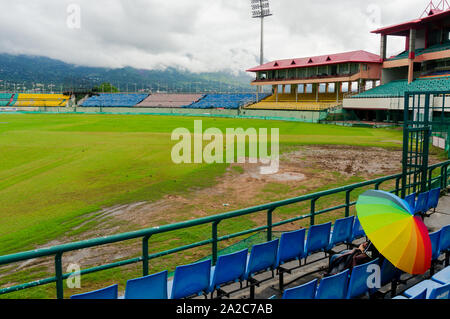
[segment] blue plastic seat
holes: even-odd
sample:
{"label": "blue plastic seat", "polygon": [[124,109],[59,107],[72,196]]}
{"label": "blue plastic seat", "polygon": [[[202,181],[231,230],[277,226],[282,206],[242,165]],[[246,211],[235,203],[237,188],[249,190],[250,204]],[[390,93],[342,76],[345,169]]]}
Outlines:
{"label": "blue plastic seat", "polygon": [[316,294],[317,284],[318,280],[316,279],[306,284],[293,288],[287,289],[284,291],[282,299],[314,299]]}
{"label": "blue plastic seat", "polygon": [[429,234],[430,239],[432,247],[432,260],[434,261],[438,259],[440,255],[440,242],[441,230],[434,232]]}
{"label": "blue plastic seat", "polygon": [[189,297],[195,295],[199,295],[208,293],[210,285],[211,260],[207,260],[205,261],[183,266],[179,266],[176,268],[173,280],[168,282],[168,290],[172,292],[169,297],[171,299],[180,299]]}
{"label": "blue plastic seat", "polygon": [[443,285],[450,283],[450,266],[447,266],[446,268],[442,270],[435,274],[432,278],[432,280],[437,282]]}
{"label": "blue plastic seat", "polygon": [[362,227],[358,218],[356,217],[355,217],[353,226],[352,231],[352,242],[355,240],[366,236],[366,235]]}
{"label": "blue plastic seat", "polygon": [[234,282],[242,282],[245,276],[247,259],[248,253],[248,249],[246,249],[232,254],[220,256],[219,257],[215,266],[211,270],[211,279],[210,292],[214,292],[217,288],[218,290],[222,285]]}
{"label": "blue plastic seat", "polygon": [[277,256],[277,267],[287,262],[294,260],[301,260],[305,255],[305,241],[306,229],[301,229],[296,231],[283,233],[280,239]]}
{"label": "blue plastic seat", "polygon": [[164,271],[159,273],[127,281],[124,298],[127,299],[168,299],[167,290],[168,271]]}
{"label": "blue plastic seat", "polygon": [[427,210],[427,206],[429,194],[429,192],[423,192],[425,193],[420,193],[417,198],[416,204],[415,205],[414,214],[421,213],[425,213],[429,210]]}
{"label": "blue plastic seat", "polygon": [[332,276],[323,278],[320,282],[319,286],[318,286],[316,295],[315,299],[344,299],[346,298],[349,279],[349,275],[350,271],[348,269],[343,272]]}
{"label": "blue plastic seat", "polygon": [[450,225],[447,225],[441,229],[440,242],[440,252],[442,253],[446,253],[450,251]]}
{"label": "blue plastic seat", "polygon": [[350,244],[352,237],[352,231],[354,220],[354,215],[346,218],[336,220],[333,228],[331,232],[331,236],[328,248],[330,250],[340,244]]}
{"label": "blue plastic seat", "polygon": [[352,299],[369,293],[372,290],[368,286],[367,282],[368,278],[371,273],[368,271],[368,267],[374,264],[378,264],[378,258],[372,261],[365,264],[354,267],[352,270],[348,287],[347,295],[347,299]]}
{"label": "blue plastic seat", "polygon": [[90,292],[71,296],[70,299],[117,299],[118,297],[118,285],[116,284],[111,286],[97,290]]}
{"label": "blue plastic seat", "polygon": [[428,299],[441,299],[446,300],[450,299],[450,283],[440,287],[434,288],[431,292]]}
{"label": "blue plastic seat", "polygon": [[305,252],[306,256],[305,257],[317,252],[326,252],[329,245],[329,242],[332,222],[324,224],[316,225],[311,226],[308,231],[305,247]]}
{"label": "blue plastic seat", "polygon": [[432,189],[429,193],[427,204],[427,211],[433,209],[434,209],[434,212],[438,206],[439,202],[441,188],[437,188],[436,189]]}
{"label": "blue plastic seat", "polygon": [[411,194],[405,197],[405,200],[406,202],[409,206],[411,210],[411,212],[414,212],[415,209],[416,195],[414,192],[413,194]]}
{"label": "blue plastic seat", "polygon": [[442,285],[432,280],[425,280],[408,289],[403,293],[406,297],[411,298],[420,294],[425,288],[427,292],[427,298],[425,299],[429,299],[431,292],[434,288],[438,288],[442,286]]}
{"label": "blue plastic seat", "polygon": [[277,266],[277,254],[279,239],[275,239],[275,240],[261,244],[255,245],[252,248],[250,255],[248,259],[246,272],[245,279],[247,279],[253,275],[263,271],[269,270],[274,270]]}
{"label": "blue plastic seat", "polygon": [[402,295],[397,296],[391,299],[402,299],[406,300],[410,299],[421,300],[426,299],[427,293],[427,289],[424,289],[424,290],[411,298],[408,298]]}

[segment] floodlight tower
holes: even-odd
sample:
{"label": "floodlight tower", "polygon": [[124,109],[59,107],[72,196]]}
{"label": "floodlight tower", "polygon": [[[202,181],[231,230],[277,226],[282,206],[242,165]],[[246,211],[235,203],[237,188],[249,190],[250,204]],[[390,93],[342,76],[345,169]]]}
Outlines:
{"label": "floodlight tower", "polygon": [[264,18],[269,16],[273,16],[270,10],[269,0],[251,0],[252,16],[253,18],[257,18],[261,19],[261,38],[260,59],[260,64],[264,64]]}
{"label": "floodlight tower", "polygon": [[[269,16],[273,16],[270,10],[269,0],[251,0],[252,17],[255,18],[259,18],[261,21],[261,32],[260,55],[260,64],[261,66],[264,62],[264,18]],[[260,88],[259,86],[257,91],[261,91],[261,86]]]}

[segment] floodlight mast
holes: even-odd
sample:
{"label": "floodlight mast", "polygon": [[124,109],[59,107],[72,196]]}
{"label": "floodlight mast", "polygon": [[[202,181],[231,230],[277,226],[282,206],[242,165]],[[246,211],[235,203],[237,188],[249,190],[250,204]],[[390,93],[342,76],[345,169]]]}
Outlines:
{"label": "floodlight mast", "polygon": [[260,54],[260,65],[264,64],[264,18],[272,15],[270,8],[269,0],[251,0],[252,17],[261,19],[261,33]]}

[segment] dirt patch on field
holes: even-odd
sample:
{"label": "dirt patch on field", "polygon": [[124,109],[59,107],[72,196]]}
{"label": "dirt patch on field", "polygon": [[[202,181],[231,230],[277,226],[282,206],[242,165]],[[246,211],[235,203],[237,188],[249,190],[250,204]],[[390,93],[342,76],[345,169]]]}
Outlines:
{"label": "dirt patch on field", "polygon": [[[262,164],[232,164],[214,186],[210,188],[190,191],[183,195],[168,195],[155,202],[142,202],[105,208],[99,212],[91,213],[92,219],[98,221],[97,226],[74,236],[68,236],[47,244],[46,247],[69,242],[116,234],[121,232],[158,226],[244,208],[313,192],[319,187],[344,182],[355,175],[366,180],[381,175],[388,175],[401,172],[401,151],[378,148],[349,147],[345,146],[305,146],[296,148],[280,157],[279,171],[274,174],[261,174]],[[140,241],[136,240],[129,243],[103,246],[64,254],[64,267],[71,263],[80,263],[84,268],[138,255],[140,251]],[[53,272],[53,260],[32,260],[20,264],[17,269],[25,269],[29,267],[44,267]],[[256,222],[265,222],[256,218]]]}

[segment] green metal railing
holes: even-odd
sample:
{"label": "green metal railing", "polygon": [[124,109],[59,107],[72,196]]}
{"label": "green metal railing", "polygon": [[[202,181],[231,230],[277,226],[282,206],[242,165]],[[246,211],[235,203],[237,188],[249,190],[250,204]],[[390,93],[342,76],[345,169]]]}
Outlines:
{"label": "green metal railing", "polygon": [[[63,281],[76,273],[63,273],[62,261],[64,253],[89,248],[135,239],[142,239],[142,255],[138,257],[81,270],[79,276],[113,268],[142,262],[142,272],[143,276],[149,275],[149,261],[159,257],[206,245],[211,245],[212,259],[213,263],[217,262],[218,252],[218,242],[262,231],[267,231],[267,241],[272,240],[272,230],[277,227],[297,221],[309,219],[310,225],[314,225],[317,216],[338,210],[344,210],[346,217],[350,216],[350,208],[357,203],[351,201],[351,193],[356,190],[371,186],[378,190],[383,183],[395,180],[395,189],[390,192],[398,195],[405,186],[401,186],[402,173],[355,184],[262,205],[202,218],[173,224],[87,240],[13,254],[0,257],[0,266],[31,259],[54,256],[54,262],[55,276],[10,287],[0,289],[0,295],[51,283],[56,283],[56,294],[58,299],[63,299]],[[149,254],[149,240],[152,236],[177,230],[184,229],[207,224],[211,224],[211,238],[187,245],[181,246],[161,252]],[[219,225],[221,221],[266,211],[266,225],[219,237],[218,235]],[[310,213],[273,223],[273,215],[279,207],[310,201]],[[430,189],[437,183],[443,190],[448,184],[448,168],[450,160],[428,167],[428,185]],[[320,210],[316,210],[316,203],[320,198],[345,192],[345,203]],[[440,175],[433,178],[433,173],[436,169],[440,169]]]}

